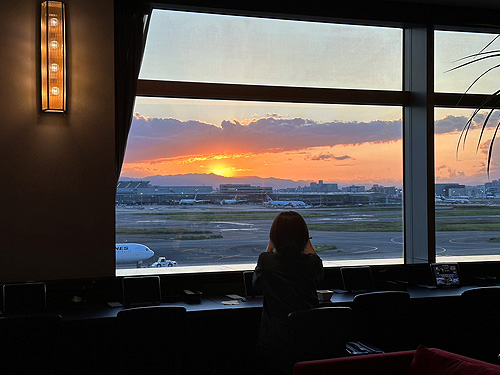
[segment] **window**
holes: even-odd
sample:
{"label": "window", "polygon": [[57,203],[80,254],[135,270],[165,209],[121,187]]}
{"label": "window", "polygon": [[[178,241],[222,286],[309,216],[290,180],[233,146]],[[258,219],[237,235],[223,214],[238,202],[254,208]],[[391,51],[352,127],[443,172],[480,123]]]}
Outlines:
{"label": "window", "polygon": [[[117,243],[137,243],[146,245],[155,252],[154,257],[143,261],[141,267],[149,267],[160,256],[177,262],[168,270],[180,272],[183,268],[202,267],[213,269],[251,269],[267,244],[270,225],[279,210],[296,209],[306,218],[316,247],[327,264],[403,263],[402,182],[402,110],[409,100],[402,90],[402,30],[397,28],[358,26],[160,10],[154,10],[152,16],[140,78],[134,117],[117,194]],[[136,267],[134,261],[118,267]]]}
{"label": "window", "polygon": [[163,10],[154,10],[152,16],[140,78],[160,80],[307,87],[323,87],[398,90],[402,90],[402,30],[395,28],[373,27],[327,23],[309,22]]}
{"label": "window", "polygon": [[[498,245],[500,241],[500,233],[498,225],[500,214],[497,204],[500,200],[500,185],[497,174],[498,148],[493,148],[492,160],[489,180],[486,171],[487,155],[494,128],[499,120],[497,111],[493,112],[480,142],[481,124],[489,111],[481,111],[473,119],[465,140],[462,131],[475,110],[464,107],[468,97],[454,96],[455,107],[435,108],[435,123],[436,241],[436,258],[441,261],[452,260],[464,261],[477,260],[500,260]],[[436,91],[445,91],[463,94],[474,80],[495,64],[488,60],[468,65],[453,71],[448,70],[464,61],[479,60],[481,56],[459,61],[460,58],[476,54],[485,48],[484,52],[498,49],[498,42],[492,34],[438,31],[435,34],[436,63]],[[494,70],[476,83],[469,92],[473,93],[490,94],[498,89],[498,71]],[[480,106],[484,96],[468,107]],[[495,39],[494,44],[488,44]]]}
{"label": "window", "polygon": [[[500,39],[496,39],[496,34],[475,33],[443,31],[435,31],[435,92],[450,92],[463,94],[478,76],[499,62],[493,63],[491,59],[483,59],[488,55],[487,52],[498,50],[500,43]],[[490,72],[471,87],[469,93],[489,94],[494,92],[499,89],[497,83],[500,78],[500,71],[497,69]],[[453,69],[471,62],[475,62],[454,70]]]}
{"label": "window", "polygon": [[499,260],[498,244],[500,240],[500,233],[498,224],[500,217],[500,211],[497,204],[498,200],[497,191],[500,192],[500,184],[498,180],[488,181],[485,169],[485,155],[482,147],[476,154],[476,145],[478,129],[474,129],[470,132],[468,142],[464,148],[460,147],[457,158],[456,150],[460,133],[471,114],[471,109],[461,109],[441,108],[436,110],[435,133],[436,171],[436,254],[438,261]]}

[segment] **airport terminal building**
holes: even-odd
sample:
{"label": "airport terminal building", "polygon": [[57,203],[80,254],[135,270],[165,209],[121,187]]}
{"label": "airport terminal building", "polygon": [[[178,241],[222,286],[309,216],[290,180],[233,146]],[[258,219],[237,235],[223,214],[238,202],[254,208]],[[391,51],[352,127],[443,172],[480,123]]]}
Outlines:
{"label": "airport terminal building", "polygon": [[301,201],[310,206],[334,206],[368,204],[401,204],[401,198],[383,191],[346,191],[338,192],[310,191],[287,191],[279,190],[273,191],[272,187],[253,186],[249,184],[221,184],[217,191],[211,186],[152,186],[149,181],[122,181],[117,182],[116,205],[169,205],[184,204],[188,199],[190,204],[198,203],[213,204],[224,204],[224,200],[233,200],[237,203],[262,204],[266,203],[270,198],[276,201]]}

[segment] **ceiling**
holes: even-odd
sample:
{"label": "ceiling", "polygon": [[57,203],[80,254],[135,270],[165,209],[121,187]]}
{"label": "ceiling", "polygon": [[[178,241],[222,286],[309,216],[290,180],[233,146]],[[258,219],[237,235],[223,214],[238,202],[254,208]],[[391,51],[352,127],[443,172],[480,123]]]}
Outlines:
{"label": "ceiling", "polygon": [[405,2],[412,3],[422,3],[431,4],[448,5],[468,7],[476,8],[493,9],[500,9],[500,0],[392,0],[395,1]]}

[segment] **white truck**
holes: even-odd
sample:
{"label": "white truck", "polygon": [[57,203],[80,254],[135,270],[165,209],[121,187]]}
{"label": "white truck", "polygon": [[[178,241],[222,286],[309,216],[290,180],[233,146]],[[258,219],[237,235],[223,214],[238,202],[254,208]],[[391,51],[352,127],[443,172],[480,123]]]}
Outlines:
{"label": "white truck", "polygon": [[153,263],[152,263],[150,267],[173,267],[177,266],[177,265],[176,261],[172,260],[167,260],[166,257],[159,257],[157,261]]}

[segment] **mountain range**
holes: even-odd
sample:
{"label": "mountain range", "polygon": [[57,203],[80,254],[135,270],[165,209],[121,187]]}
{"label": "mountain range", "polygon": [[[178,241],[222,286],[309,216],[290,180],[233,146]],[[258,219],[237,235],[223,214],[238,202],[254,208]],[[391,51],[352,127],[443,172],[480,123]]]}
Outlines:
{"label": "mountain range", "polygon": [[270,187],[274,189],[295,188],[299,186],[309,186],[311,181],[307,181],[303,180],[295,181],[289,179],[269,178],[263,178],[255,176],[233,177],[226,177],[210,173],[212,174],[190,174],[168,175],[159,175],[149,176],[142,178],[131,178],[124,176],[120,177],[121,181],[127,180],[138,181],[149,181],[151,185],[162,186],[212,186],[214,189],[219,187],[220,184],[249,184],[253,186]]}

